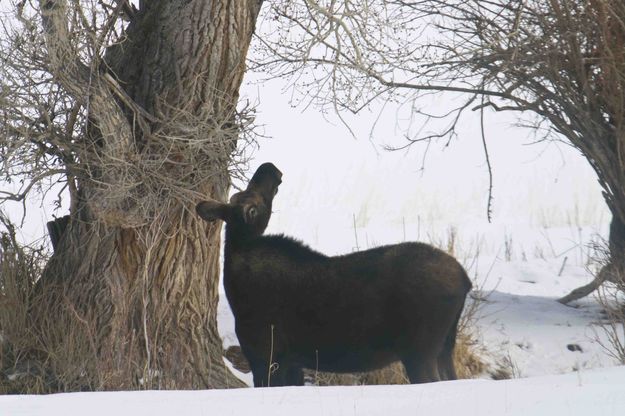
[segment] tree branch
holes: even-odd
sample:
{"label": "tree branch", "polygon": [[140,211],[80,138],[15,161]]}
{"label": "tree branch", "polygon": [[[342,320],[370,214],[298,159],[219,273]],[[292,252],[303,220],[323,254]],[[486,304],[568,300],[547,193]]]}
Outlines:
{"label": "tree branch", "polygon": [[95,121],[101,134],[107,152],[113,157],[122,157],[132,149],[133,137],[131,128],[122,110],[117,104],[110,90],[106,87],[107,83],[102,81],[98,68],[97,62],[99,58],[95,57],[90,68],[80,61],[78,53],[73,47],[71,42],[72,36],[67,27],[67,2],[63,0],[39,0],[49,62],[49,70],[62,86],[78,101],[84,103],[90,115]]}

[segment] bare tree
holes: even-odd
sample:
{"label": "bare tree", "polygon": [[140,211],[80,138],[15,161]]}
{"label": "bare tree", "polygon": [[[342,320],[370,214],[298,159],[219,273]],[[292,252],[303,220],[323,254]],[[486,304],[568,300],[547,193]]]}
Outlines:
{"label": "bare tree", "polygon": [[[407,137],[410,143],[455,136],[458,119],[468,110],[522,112],[542,139],[561,140],[574,146],[582,153],[596,172],[613,219],[610,231],[611,260],[593,282],[561,300],[567,302],[588,294],[606,280],[621,280],[625,255],[625,163],[622,156],[625,139],[625,3],[620,0],[464,0],[364,1],[303,0],[275,2],[271,5],[280,27],[279,36],[265,36],[274,32],[275,24],[259,27],[261,50],[256,56],[256,67],[275,75],[289,74],[298,99],[342,112],[357,112],[378,100],[389,100],[408,106],[414,117],[424,123],[445,120],[446,124],[431,134],[417,133]],[[453,94],[457,106],[441,113],[433,113],[421,108],[424,96],[440,93]],[[313,77],[301,77],[307,70]],[[490,217],[490,195],[487,212]]]}
{"label": "bare tree", "polygon": [[0,56],[0,153],[5,179],[16,183],[18,191],[0,191],[2,200],[22,201],[33,191],[66,188],[71,196],[70,216],[54,223],[55,249],[30,302],[28,333],[33,341],[19,358],[40,363],[48,381],[39,391],[88,389],[237,387],[243,385],[224,365],[216,321],[220,227],[198,221],[192,207],[205,194],[222,201],[227,195],[230,174],[238,170],[237,141],[249,139],[252,120],[245,109],[236,109],[245,68],[245,60],[262,0],[195,0],[180,2],[154,0],[132,4],[127,0],[22,0],[13,2],[2,23]]}

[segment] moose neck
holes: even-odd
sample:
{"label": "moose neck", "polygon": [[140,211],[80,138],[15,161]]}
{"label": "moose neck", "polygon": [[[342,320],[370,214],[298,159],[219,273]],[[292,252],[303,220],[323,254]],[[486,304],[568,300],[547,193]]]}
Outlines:
{"label": "moose neck", "polygon": [[260,237],[256,236],[256,237],[237,229],[237,227],[226,224],[225,229],[224,254],[224,267],[223,282],[226,294],[232,306],[231,295],[236,292],[237,280],[235,276],[236,272],[235,265],[235,257],[243,252],[254,241]]}
{"label": "moose neck", "polygon": [[226,224],[225,229],[225,242],[224,247],[225,261],[228,261],[229,255],[230,255],[248,245],[252,242],[261,236],[255,236],[238,229],[238,227]]}

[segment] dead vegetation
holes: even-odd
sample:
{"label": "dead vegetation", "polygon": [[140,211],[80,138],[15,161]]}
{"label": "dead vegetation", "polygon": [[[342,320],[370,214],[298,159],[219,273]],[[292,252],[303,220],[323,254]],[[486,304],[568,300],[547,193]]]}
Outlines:
{"label": "dead vegetation", "polygon": [[[605,239],[594,243],[592,250],[594,254],[591,260],[597,270],[595,280],[590,285],[598,281],[603,284],[596,292],[597,299],[603,308],[602,318],[597,324],[599,329],[595,329],[595,341],[599,343],[605,352],[621,364],[625,364],[625,279],[623,275],[623,267],[614,267],[610,249]],[[613,274],[608,278],[601,276],[609,273]]]}
{"label": "dead vegetation", "polygon": [[32,347],[34,339],[28,329],[28,313],[31,301],[31,297],[36,283],[40,276],[47,257],[43,249],[36,249],[20,246],[16,240],[14,227],[0,211],[0,220],[5,229],[0,235],[0,393],[35,392],[44,392],[45,376],[37,364],[31,361],[23,361],[19,358],[25,350]]}
{"label": "dead vegetation", "polygon": [[[45,247],[33,247],[20,244],[16,238],[14,225],[2,214],[0,218],[4,229],[0,234],[0,394],[37,394],[73,391],[100,390],[115,384],[121,389],[140,389],[144,386],[155,386],[151,383],[146,383],[138,377],[128,379],[127,374],[142,374],[141,364],[129,360],[122,364],[116,362],[117,357],[102,354],[104,346],[98,344],[98,333],[94,324],[98,318],[86,313],[63,296],[55,297],[55,302],[50,301],[50,294],[44,291],[51,286],[42,284],[41,278],[50,256]],[[33,314],[32,311],[41,305],[52,305],[45,314]],[[140,348],[138,336],[126,341]],[[127,371],[118,371],[125,366]]]}

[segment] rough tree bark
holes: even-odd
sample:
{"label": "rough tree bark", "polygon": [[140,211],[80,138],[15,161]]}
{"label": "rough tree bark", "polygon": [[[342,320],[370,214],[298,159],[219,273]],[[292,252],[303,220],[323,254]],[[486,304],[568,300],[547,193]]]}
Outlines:
{"label": "rough tree bark", "polygon": [[[140,179],[121,198],[109,198],[112,187],[101,187],[101,183],[124,186],[124,174],[91,163],[88,175],[77,174],[77,190],[69,223],[57,243],[33,305],[34,329],[41,337],[41,354],[60,389],[181,388],[218,388],[243,386],[223,364],[222,342],[217,331],[216,314],[218,296],[220,225],[209,226],[195,217],[192,202],[176,200],[165,190],[151,187]],[[181,1],[151,0],[130,14],[125,39],[105,52],[104,64],[96,71],[69,60],[71,45],[66,44],[68,26],[65,1],[41,0],[42,17],[52,72],[78,102],[87,103],[90,121],[85,146],[90,146],[96,160],[107,158],[124,160],[131,165],[150,158],[161,157],[160,174],[184,184],[192,176],[197,192],[222,201],[227,196],[229,156],[236,146],[236,139],[219,141],[227,156],[212,159],[215,174],[199,180],[185,157],[184,148],[206,140],[209,146],[218,138],[195,137],[188,124],[195,120],[214,125],[215,134],[235,134],[234,113],[245,68],[245,58],[262,0],[197,0]],[[184,137],[181,147],[154,145],[155,136]],[[63,361],[75,362],[73,371],[61,370]],[[175,124],[167,124],[172,119],[180,120]]]}

